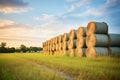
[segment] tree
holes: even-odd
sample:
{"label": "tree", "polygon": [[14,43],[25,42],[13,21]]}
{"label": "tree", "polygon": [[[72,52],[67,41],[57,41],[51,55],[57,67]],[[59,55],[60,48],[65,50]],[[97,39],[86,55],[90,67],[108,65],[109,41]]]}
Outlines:
{"label": "tree", "polygon": [[5,48],[6,44],[5,42],[1,42],[0,47],[1,47]]}
{"label": "tree", "polygon": [[6,47],[5,49],[6,43],[5,42],[1,42],[0,47],[0,53],[6,53],[7,51]]}
{"label": "tree", "polygon": [[21,51],[23,52],[27,52],[27,47],[25,45],[21,45],[20,48]]}

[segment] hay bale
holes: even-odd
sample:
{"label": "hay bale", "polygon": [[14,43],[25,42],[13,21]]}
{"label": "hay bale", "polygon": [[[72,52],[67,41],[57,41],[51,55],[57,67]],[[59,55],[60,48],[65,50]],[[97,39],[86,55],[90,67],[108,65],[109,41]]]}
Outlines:
{"label": "hay bale", "polygon": [[68,41],[64,41],[62,44],[62,49],[64,50],[68,50]]}
{"label": "hay bale", "polygon": [[86,43],[87,47],[105,47],[109,45],[109,40],[108,35],[104,34],[90,34],[92,35],[88,35],[86,38]]}
{"label": "hay bale", "polygon": [[109,35],[109,39],[110,43],[109,46],[120,47],[120,34],[109,34],[108,37]]}
{"label": "hay bale", "polygon": [[59,43],[58,46],[58,50],[62,50],[62,43]]}
{"label": "hay bale", "polygon": [[77,37],[77,30],[74,29],[70,30],[69,36],[70,34],[70,39],[76,39]]}
{"label": "hay bale", "polygon": [[64,33],[63,36],[63,41],[68,41],[69,39],[69,35],[70,37],[69,33]]}
{"label": "hay bale", "polygon": [[80,36],[82,37],[77,38],[76,42],[76,46],[77,48],[81,48],[84,47],[85,49],[86,45],[86,37]]}
{"label": "hay bale", "polygon": [[58,43],[61,43],[62,41],[63,35],[60,35],[58,38]]}
{"label": "hay bale", "polygon": [[109,55],[109,51],[107,47],[90,47],[86,49],[85,53],[87,57],[91,57],[104,56],[108,56]]}
{"label": "hay bale", "polygon": [[56,45],[59,41],[59,36],[56,36],[55,39],[55,43]]}
{"label": "hay bale", "polygon": [[94,34],[108,34],[108,27],[107,23],[103,22],[89,22],[87,26],[87,35]]}
{"label": "hay bale", "polygon": [[85,57],[85,52],[86,48],[76,48],[75,51],[75,56],[80,57]]}
{"label": "hay bale", "polygon": [[76,39],[69,39],[68,44],[68,49],[76,48]]}
{"label": "hay bale", "polygon": [[82,27],[82,26],[78,28],[77,34],[77,38],[81,37],[79,36],[84,36],[85,38],[86,34],[86,29],[88,28],[84,27]]}
{"label": "hay bale", "polygon": [[110,55],[111,56],[120,57],[120,47],[109,47]]}
{"label": "hay bale", "polygon": [[69,56],[74,57],[75,55],[75,49],[69,49]]}

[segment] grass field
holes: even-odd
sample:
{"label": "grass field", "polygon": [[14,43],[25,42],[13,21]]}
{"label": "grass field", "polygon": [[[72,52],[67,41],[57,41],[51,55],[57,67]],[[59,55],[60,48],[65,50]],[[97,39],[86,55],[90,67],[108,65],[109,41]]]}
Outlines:
{"label": "grass field", "polygon": [[19,53],[15,54],[0,54],[0,80],[120,80],[120,58],[110,57],[105,57],[91,58],[93,59],[87,58],[69,57],[67,56],[47,55],[36,53]]}

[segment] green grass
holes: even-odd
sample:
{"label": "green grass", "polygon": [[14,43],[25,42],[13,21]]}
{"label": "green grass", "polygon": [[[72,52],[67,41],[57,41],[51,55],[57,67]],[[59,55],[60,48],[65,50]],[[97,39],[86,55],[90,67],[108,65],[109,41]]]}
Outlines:
{"label": "green grass", "polygon": [[[82,58],[74,57],[51,55],[38,54],[34,53],[30,54],[24,53],[22,54],[18,53],[16,54],[0,54],[0,80],[65,80],[69,79],[74,80],[120,80],[120,58],[114,57],[107,57],[89,58]],[[68,76],[69,78],[65,77]]]}

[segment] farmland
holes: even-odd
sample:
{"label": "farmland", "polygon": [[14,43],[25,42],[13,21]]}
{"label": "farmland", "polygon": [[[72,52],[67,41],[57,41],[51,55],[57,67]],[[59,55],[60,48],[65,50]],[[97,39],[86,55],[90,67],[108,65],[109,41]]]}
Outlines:
{"label": "farmland", "polygon": [[48,55],[37,53],[9,53],[7,54],[0,54],[0,80],[120,80],[120,58],[116,57],[103,57],[91,58],[81,57],[83,58],[75,57],[70,57],[62,55],[63,56],[53,55]]}

